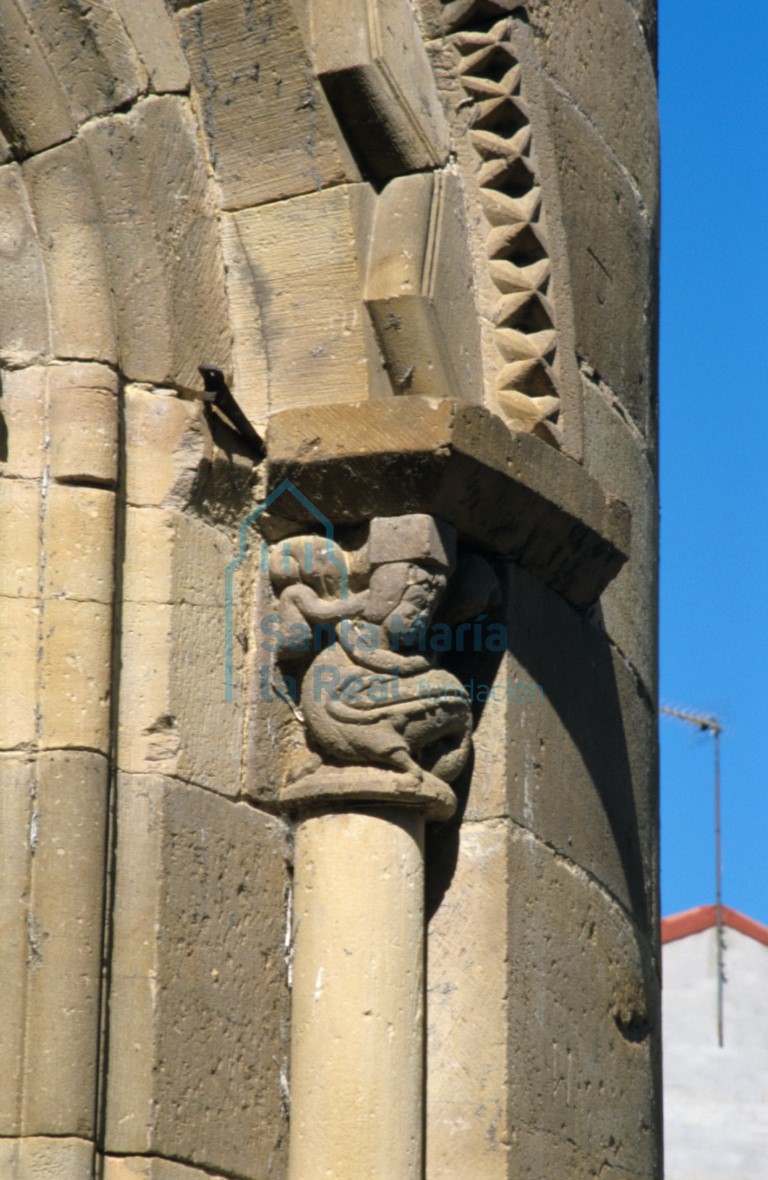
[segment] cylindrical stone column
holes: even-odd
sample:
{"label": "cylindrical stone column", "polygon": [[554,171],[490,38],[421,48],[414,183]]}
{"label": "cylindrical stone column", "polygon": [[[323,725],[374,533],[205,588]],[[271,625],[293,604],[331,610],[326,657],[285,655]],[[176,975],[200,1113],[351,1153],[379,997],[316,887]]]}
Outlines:
{"label": "cylindrical stone column", "polygon": [[422,1173],[423,1099],[424,928],[423,813],[419,808],[384,807],[306,815],[297,828],[293,927],[295,943],[291,1056],[291,1132],[288,1180],[420,1180]]}

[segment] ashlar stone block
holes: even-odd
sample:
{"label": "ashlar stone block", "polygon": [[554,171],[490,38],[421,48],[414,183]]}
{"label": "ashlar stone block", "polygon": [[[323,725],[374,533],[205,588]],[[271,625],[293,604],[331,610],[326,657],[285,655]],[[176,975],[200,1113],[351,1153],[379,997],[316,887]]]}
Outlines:
{"label": "ashlar stone block", "polygon": [[653,217],[639,199],[632,183],[598,134],[549,81],[544,86],[559,183],[563,222],[549,227],[550,234],[568,259],[577,354],[606,382],[649,442],[655,432],[655,394],[652,364],[655,329],[655,288],[653,277],[656,254]]}
{"label": "ashlar stone block", "polygon": [[45,277],[39,242],[30,210],[22,171],[17,164],[9,163],[0,168],[0,265],[4,275],[0,297],[0,362],[7,360],[28,363],[49,350],[49,332],[45,290]]}
{"label": "ashlar stone block", "polygon": [[43,593],[48,598],[76,600],[108,605],[112,602],[115,558],[114,550],[115,496],[113,492],[98,488],[54,484],[47,489],[45,524],[45,564],[43,580]]}
{"label": "ashlar stone block", "polygon": [[41,609],[37,600],[8,598],[3,600],[0,612],[0,684],[4,685],[3,706],[0,710],[0,750],[10,750],[30,747],[37,738],[38,696]]}
{"label": "ashlar stone block", "polygon": [[285,963],[286,836],[283,822],[244,805],[156,775],[122,775],[119,782],[115,922],[111,1001],[111,1067],[108,1081],[106,1147],[108,1155],[163,1155],[255,1180],[279,1168],[285,1148],[286,1118],[279,1086],[287,1055],[288,994]]}
{"label": "ashlar stone block", "polygon": [[[225,676],[228,645],[225,570],[232,555],[227,538],[208,525],[177,513],[153,509],[129,509],[126,537],[125,592],[122,621],[123,646],[120,703],[120,758],[125,770],[163,770],[230,796],[239,792],[241,772],[241,728],[236,701],[227,700]],[[243,659],[242,645],[232,635],[232,682],[240,683]],[[153,563],[147,566],[147,545],[151,545]],[[202,580],[198,571],[208,571]]]}
{"label": "ashlar stone block", "polygon": [[183,98],[170,95],[146,98],[128,113],[90,122],[82,131],[94,179],[115,301],[122,370],[129,380],[175,385],[187,389],[202,389],[198,366],[203,362],[227,370],[229,345],[224,278],[212,192],[189,103]]}
{"label": "ashlar stone block", "polygon": [[571,97],[579,110],[601,134],[627,169],[649,209],[655,210],[658,200],[658,164],[657,95],[655,72],[641,27],[627,0],[582,0],[581,4],[532,5],[531,20],[542,63],[546,70]]}
{"label": "ashlar stone block", "polygon": [[35,792],[35,766],[32,758],[2,754],[0,758],[0,895],[4,899],[0,911],[0,943],[3,948],[3,986],[0,992],[0,1041],[3,1045],[4,1067],[0,1073],[0,1162],[7,1142],[3,1137],[21,1133],[21,1095],[19,1082],[23,1075],[25,1028],[25,1004],[28,979],[28,895]]}
{"label": "ashlar stone block", "polygon": [[41,476],[46,457],[46,410],[48,369],[43,366],[32,365],[21,369],[0,369],[0,410],[6,431],[6,453],[0,469],[1,474],[36,479]]}
{"label": "ashlar stone block", "polygon": [[443,166],[448,157],[449,133],[423,43],[408,0],[356,0],[340,4],[337,0],[311,0],[310,7],[316,69],[342,128],[371,175],[385,177]]}
{"label": "ashlar stone block", "polygon": [[488,823],[464,823],[461,828],[441,828],[432,833],[428,863],[427,902],[454,855],[457,859],[450,884],[429,924],[427,978],[427,1111],[426,1120],[427,1174],[446,1180],[505,1180],[510,1174],[510,1146],[508,1122],[509,1062],[507,1019],[510,965],[515,956],[501,912],[508,889],[508,830],[505,820]]}
{"label": "ashlar stone block", "polygon": [[49,599],[42,606],[42,652],[39,695],[42,743],[46,748],[81,747],[106,753],[109,744],[111,681],[112,609],[105,603],[67,599]]}
{"label": "ashlar stone block", "polygon": [[366,252],[375,200],[373,189],[366,184],[345,186],[246,211],[225,219],[224,234],[228,265],[236,264],[229,281],[235,336],[235,389],[244,409],[258,421],[265,421],[271,411],[325,401],[352,402],[390,392],[372,330],[361,304]]}
{"label": "ashlar stone block", "polygon": [[[193,516],[174,510],[155,508],[137,508],[129,506],[126,513],[125,538],[126,559],[123,583],[123,597],[126,602],[137,602],[222,607],[225,599],[224,571],[233,554],[229,539],[210,525]],[[147,554],[153,555],[150,563],[144,558]]]}
{"label": "ashlar stone block", "polygon": [[48,376],[50,455],[50,473],[54,480],[112,486],[117,480],[118,442],[118,380],[114,371],[102,365],[70,363],[51,366],[47,371]]}
{"label": "ashlar stone block", "polygon": [[112,5],[123,23],[149,77],[150,88],[156,93],[185,91],[190,83],[189,70],[172,17],[162,0],[111,0]]}
{"label": "ashlar stone block", "polygon": [[103,1162],[104,1169],[103,1180],[225,1180],[225,1177],[207,1170],[203,1171],[195,1167],[155,1157],[131,1156],[120,1158],[108,1155]]}
{"label": "ashlar stone block", "polygon": [[30,480],[0,478],[0,596],[11,599],[18,598],[36,599],[39,594],[40,568],[40,513],[41,499],[39,482]]}
{"label": "ashlar stone block", "polygon": [[[80,140],[76,139],[25,162],[23,172],[41,244],[42,258],[45,268],[51,321],[52,349],[55,355],[116,362],[117,351],[112,303],[102,232],[84,147]],[[73,70],[66,76],[74,76],[79,71]]]}
{"label": "ashlar stone block", "polygon": [[459,179],[448,171],[397,177],[388,184],[377,201],[365,289],[365,300],[395,392],[482,401],[482,363],[471,266],[462,212],[463,200]]}
{"label": "ashlar stone block", "polygon": [[170,657],[169,649],[172,606],[165,604],[132,602],[127,599],[123,605],[121,631],[123,653],[120,692],[119,745],[120,767],[126,770],[160,770],[172,774],[176,773],[179,747],[178,718],[172,710],[170,687]]}
{"label": "ashlar stone block", "polygon": [[22,1130],[24,1134],[92,1136],[98,1063],[99,999],[101,972],[108,768],[105,758],[93,752],[56,750],[38,757],[30,834],[30,886],[27,919],[27,960],[26,1029],[22,1091]]}
{"label": "ashlar stone block", "polygon": [[657,918],[653,886],[659,861],[654,819],[656,812],[656,713],[634,674],[603,633],[555,595],[510,563],[507,568],[506,613],[509,652],[495,668],[473,670],[477,680],[493,682],[502,700],[489,699],[482,709],[475,733],[475,769],[467,803],[466,817],[479,820],[505,814],[597,879],[629,911],[648,936]]}
{"label": "ashlar stone block", "polygon": [[584,379],[585,466],[601,479],[604,486],[629,506],[633,523],[629,560],[601,597],[600,611],[595,613],[594,622],[603,626],[621,651],[631,662],[642,682],[650,699],[655,699],[657,688],[656,618],[658,589],[656,559],[658,544],[658,495],[651,454],[638,436],[627,425],[625,418],[614,405],[607,389]]}
{"label": "ashlar stone block", "polygon": [[660,1175],[660,1088],[653,1085],[659,1069],[659,979],[649,946],[632,921],[594,882],[525,832],[513,828],[510,850],[509,938],[510,954],[509,1029],[510,1122],[517,1175],[528,1177],[600,1174],[649,1178]]}
{"label": "ashlar stone block", "polygon": [[42,47],[35,37],[30,36],[24,12],[17,4],[5,4],[0,15],[0,80],[2,84],[5,131],[14,148],[25,155],[43,150],[70,137],[74,130],[68,107],[67,98]]}
{"label": "ashlar stone block", "polygon": [[359,174],[316,77],[301,29],[301,6],[274,0],[260,0],[244,5],[238,0],[208,0],[178,13],[182,43],[191,67],[193,86],[201,102],[210,158],[220,185],[224,209],[241,209],[359,179]]}
{"label": "ashlar stone block", "polygon": [[38,44],[66,97],[64,105],[76,126],[87,119],[110,111],[136,97],[146,86],[146,76],[124,27],[111,4],[100,0],[95,4],[75,5],[59,0],[41,5],[32,0],[22,0],[19,5],[34,36],[25,40]]}
{"label": "ashlar stone block", "polygon": [[190,500],[203,463],[213,453],[210,434],[204,420],[203,406],[200,402],[184,400],[137,385],[128,385],[125,391],[126,468],[126,497],[129,504],[140,506],[184,507]]}
{"label": "ashlar stone block", "polygon": [[[123,643],[120,703],[120,765],[127,770],[163,770],[232,796],[240,788],[241,728],[237,704],[226,698],[225,674],[227,654],[226,570],[234,555],[230,537],[210,524],[175,508],[127,505],[121,634]],[[233,678],[239,683],[244,649],[232,634]],[[157,403],[173,404],[174,399],[154,398]]]}
{"label": "ashlar stone block", "polygon": [[19,1139],[0,1139],[0,1173],[9,1180],[91,1180],[94,1169],[94,1144],[75,1137],[46,1137],[42,1136]]}

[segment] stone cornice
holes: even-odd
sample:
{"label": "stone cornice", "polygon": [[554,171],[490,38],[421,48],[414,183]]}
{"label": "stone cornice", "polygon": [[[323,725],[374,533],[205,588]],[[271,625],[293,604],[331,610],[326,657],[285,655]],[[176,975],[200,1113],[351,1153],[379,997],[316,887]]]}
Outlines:
{"label": "stone cornice", "polygon": [[[586,607],[594,603],[628,558],[631,524],[627,505],[607,494],[579,464],[530,434],[512,432],[494,415],[484,408],[457,401],[410,396],[352,404],[325,404],[279,412],[270,419],[267,436],[270,491],[288,478],[337,525],[359,523],[378,515],[396,515],[416,512],[433,514],[455,525],[461,540],[491,554],[512,559],[576,607]],[[307,520],[306,509],[288,496],[279,506],[292,520]]]}

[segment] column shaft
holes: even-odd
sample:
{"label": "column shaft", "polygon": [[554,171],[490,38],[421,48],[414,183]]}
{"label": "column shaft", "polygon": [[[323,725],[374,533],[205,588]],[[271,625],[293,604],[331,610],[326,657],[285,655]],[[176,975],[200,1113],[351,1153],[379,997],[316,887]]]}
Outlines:
{"label": "column shaft", "polygon": [[419,810],[381,808],[320,814],[303,818],[297,829],[294,907],[295,952],[292,1019],[290,1180],[358,1180],[421,1180],[422,1156],[423,1084],[423,845],[424,819]]}

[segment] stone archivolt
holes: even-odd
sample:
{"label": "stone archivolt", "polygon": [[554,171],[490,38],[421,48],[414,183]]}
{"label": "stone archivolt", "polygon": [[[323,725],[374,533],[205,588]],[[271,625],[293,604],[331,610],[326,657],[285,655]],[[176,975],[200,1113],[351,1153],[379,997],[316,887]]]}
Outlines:
{"label": "stone archivolt", "polygon": [[470,135],[473,147],[482,161],[477,177],[483,214],[489,228],[486,244],[490,276],[499,293],[494,312],[495,340],[503,360],[496,379],[498,404],[514,428],[532,431],[550,443],[560,444],[560,431],[556,423],[561,405],[555,377],[557,342],[553,309],[548,296],[551,272],[542,207],[542,195],[532,156],[532,131],[528,109],[521,92],[521,66],[508,39],[509,19],[503,19],[481,29],[459,31],[450,38],[460,55],[460,82],[473,105]]}

